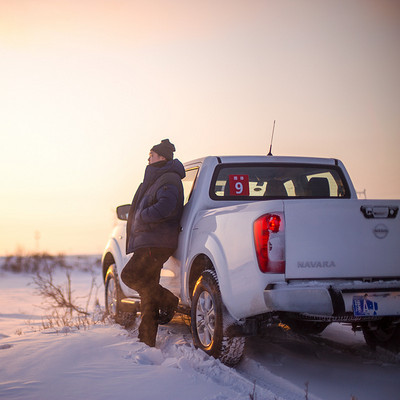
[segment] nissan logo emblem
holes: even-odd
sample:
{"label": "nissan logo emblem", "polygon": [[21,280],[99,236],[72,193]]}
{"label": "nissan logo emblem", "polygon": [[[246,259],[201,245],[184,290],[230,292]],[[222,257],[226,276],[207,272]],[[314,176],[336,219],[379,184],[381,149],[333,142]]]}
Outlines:
{"label": "nissan logo emblem", "polygon": [[373,230],[374,235],[379,239],[383,239],[384,238],[388,235],[389,231],[389,229],[383,224],[377,224]]}

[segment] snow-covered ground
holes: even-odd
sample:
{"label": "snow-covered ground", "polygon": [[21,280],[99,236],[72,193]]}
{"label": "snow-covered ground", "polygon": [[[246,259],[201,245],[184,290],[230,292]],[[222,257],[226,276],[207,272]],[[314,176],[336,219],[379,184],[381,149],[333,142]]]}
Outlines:
{"label": "snow-covered ground", "polygon": [[[330,325],[321,336],[304,337],[279,329],[272,329],[268,336],[248,338],[244,358],[237,368],[229,368],[193,347],[190,332],[184,317],[177,315],[171,323],[158,329],[157,348],[150,348],[138,341],[135,327],[129,331],[109,322],[100,322],[87,328],[44,328],[42,323],[46,310],[40,307],[44,300],[35,294],[31,274],[15,274],[0,271],[0,399],[57,399],[123,399],[148,400],[163,399],[218,400],[245,399],[270,400],[281,399],[288,400],[305,399],[308,384],[307,399],[348,400],[353,396],[359,400],[400,400],[400,356],[380,351],[373,353],[367,348],[360,333],[355,334],[348,328],[338,324]],[[90,272],[73,271],[72,284],[75,296],[86,296],[89,292],[92,276]],[[99,272],[97,280],[99,287],[98,298],[103,305],[103,291]],[[64,273],[58,271],[55,276],[60,282],[65,278]]]}

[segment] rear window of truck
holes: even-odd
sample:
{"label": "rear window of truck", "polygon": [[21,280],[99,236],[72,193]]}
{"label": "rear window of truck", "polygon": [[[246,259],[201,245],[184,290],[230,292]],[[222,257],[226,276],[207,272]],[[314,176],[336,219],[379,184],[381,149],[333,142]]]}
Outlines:
{"label": "rear window of truck", "polygon": [[210,198],[217,200],[258,200],[292,198],[350,198],[350,191],[340,168],[335,166],[292,164],[277,164],[267,163],[265,164],[221,164],[216,167],[210,187]]}

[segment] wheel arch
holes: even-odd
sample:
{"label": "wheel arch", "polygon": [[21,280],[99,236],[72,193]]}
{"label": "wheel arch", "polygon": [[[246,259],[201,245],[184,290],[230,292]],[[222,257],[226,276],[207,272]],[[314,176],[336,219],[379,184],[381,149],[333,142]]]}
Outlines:
{"label": "wheel arch", "polygon": [[189,274],[188,283],[188,295],[191,301],[193,295],[193,291],[197,281],[205,270],[216,270],[210,258],[205,254],[201,253],[196,256],[192,262]]}
{"label": "wheel arch", "polygon": [[190,305],[193,295],[193,290],[197,281],[204,271],[209,270],[214,271],[216,276],[224,305],[233,318],[237,319],[231,307],[230,300],[232,297],[232,287],[228,268],[225,261],[226,260],[220,252],[216,251],[212,252],[208,251],[200,252],[193,258],[186,282],[187,294],[187,298]]}

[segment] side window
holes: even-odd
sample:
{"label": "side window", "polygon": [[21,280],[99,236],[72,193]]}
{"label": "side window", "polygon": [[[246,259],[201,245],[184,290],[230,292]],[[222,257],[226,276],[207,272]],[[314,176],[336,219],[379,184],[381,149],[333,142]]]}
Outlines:
{"label": "side window", "polygon": [[188,170],[186,170],[186,175],[183,179],[182,181],[184,193],[184,205],[189,201],[194,185],[199,169],[200,168],[196,167]]}

